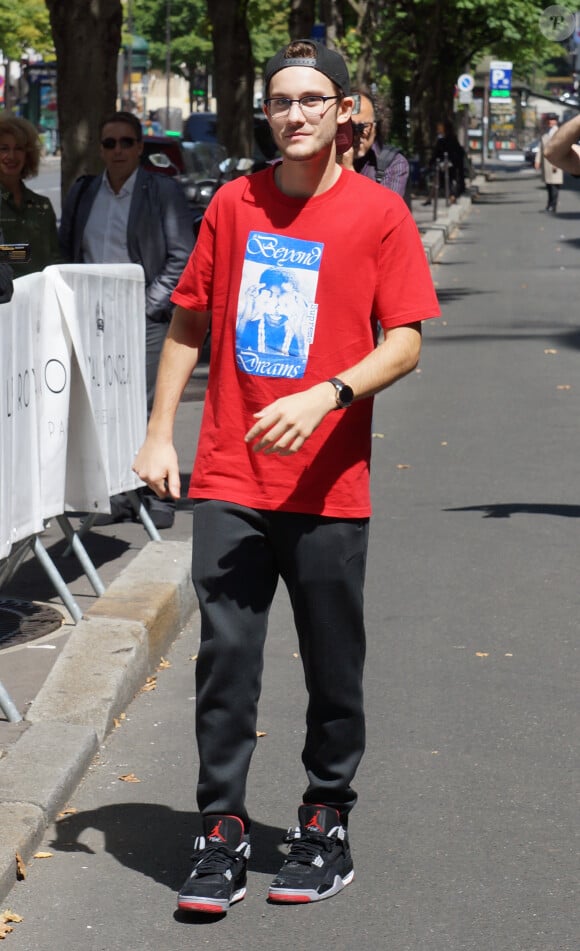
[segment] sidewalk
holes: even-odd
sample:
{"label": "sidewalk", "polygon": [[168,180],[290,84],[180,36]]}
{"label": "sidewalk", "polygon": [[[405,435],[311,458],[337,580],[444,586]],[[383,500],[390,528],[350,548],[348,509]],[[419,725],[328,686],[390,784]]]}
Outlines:
{"label": "sidewalk", "polygon": [[[91,531],[85,540],[88,551],[106,587],[104,596],[97,598],[74,558],[62,558],[67,545],[56,525],[52,524],[42,538],[85,616],[75,627],[36,560],[31,554],[1,592],[0,600],[13,599],[46,603],[64,614],[62,629],[19,646],[0,649],[0,679],[25,720],[12,724],[0,715],[0,899],[6,895],[16,880],[16,853],[26,862],[37,847],[46,828],[70,797],[110,728],[157,665],[163,653],[196,609],[190,578],[191,517],[187,500],[179,504],[174,527],[162,533],[162,542],[151,543],[140,524],[125,523]],[[207,379],[207,364],[199,365],[185,393],[176,423],[176,445],[182,466],[183,496],[186,490]],[[432,221],[432,208],[415,201],[413,213],[420,230],[428,259],[432,264],[471,209],[471,197],[465,196],[447,210],[441,201],[437,223]]]}

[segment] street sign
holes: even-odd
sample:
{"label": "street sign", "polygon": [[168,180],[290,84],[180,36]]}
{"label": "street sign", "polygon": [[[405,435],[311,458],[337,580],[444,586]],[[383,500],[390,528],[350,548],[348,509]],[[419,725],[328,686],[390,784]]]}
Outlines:
{"label": "street sign", "polygon": [[470,74],[464,73],[459,76],[457,81],[457,85],[460,93],[469,92],[473,90],[474,86],[474,78]]}
{"label": "street sign", "polygon": [[490,90],[490,96],[493,98],[508,98],[511,94],[511,84],[513,63],[508,61],[492,61],[490,64],[490,80],[489,84]]}
{"label": "street sign", "polygon": [[459,103],[463,105],[467,104],[471,104],[473,101],[473,90],[460,90],[459,95]]}

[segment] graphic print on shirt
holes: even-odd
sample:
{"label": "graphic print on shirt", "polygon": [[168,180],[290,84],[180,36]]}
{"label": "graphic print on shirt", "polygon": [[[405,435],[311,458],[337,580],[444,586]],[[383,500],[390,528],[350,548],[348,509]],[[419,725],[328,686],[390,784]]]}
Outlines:
{"label": "graphic print on shirt", "polygon": [[236,358],[239,369],[249,375],[297,379],[304,376],[307,363],[309,346],[313,342],[317,315],[316,292],[324,244],[280,235],[251,231],[248,236],[241,279],[236,327]]}

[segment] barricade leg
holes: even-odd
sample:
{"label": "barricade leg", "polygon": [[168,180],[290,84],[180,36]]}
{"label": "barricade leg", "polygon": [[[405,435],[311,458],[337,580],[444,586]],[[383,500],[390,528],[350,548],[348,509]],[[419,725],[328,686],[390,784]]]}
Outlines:
{"label": "barricade leg", "polygon": [[101,596],[105,592],[105,587],[98,574],[95,567],[88,554],[81,540],[80,534],[73,529],[68,519],[64,514],[56,517],[58,523],[69,543],[69,546],[79,561],[85,573],[97,596]]}
{"label": "barricade leg", "polygon": [[151,539],[155,541],[161,541],[161,537],[150,516],[145,505],[136,490],[131,490],[126,493],[130,501],[133,508]]}
{"label": "barricade leg", "polygon": [[41,564],[73,619],[74,623],[78,623],[82,617],[82,612],[72,595],[55,565],[38,536],[35,536],[29,540],[31,548]]}
{"label": "barricade leg", "polygon": [[22,717],[8,694],[1,681],[0,682],[0,707],[10,722],[21,722]]}

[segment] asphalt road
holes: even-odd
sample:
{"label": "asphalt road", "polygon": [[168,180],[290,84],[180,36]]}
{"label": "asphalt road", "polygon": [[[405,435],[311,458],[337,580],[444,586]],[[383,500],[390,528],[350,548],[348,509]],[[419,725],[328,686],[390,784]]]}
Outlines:
{"label": "asphalt road", "polygon": [[[248,897],[222,918],[200,920],[175,914],[175,892],[188,871],[188,852],[194,827],[193,667],[197,646],[195,623],[176,643],[153,691],[139,694],[69,804],[76,811],[50,831],[41,850],[53,856],[31,861],[26,881],[15,886],[8,903],[23,919],[7,940],[14,951],[149,951],[186,949],[280,951],[317,947],[330,951],[579,951],[578,879],[578,534],[579,502],[578,265],[580,245],[580,194],[566,188],[557,219],[543,214],[544,193],[537,179],[511,168],[487,186],[455,241],[448,244],[434,271],[444,317],[427,325],[421,369],[377,398],[374,425],[373,491],[375,504],[367,589],[369,656],[366,689],[369,720],[368,750],[358,776],[359,804],[350,822],[356,881],[335,899],[309,906],[281,908],[265,903],[267,885],[280,864],[277,843],[294,816],[305,781],[300,767],[304,695],[287,599],[280,590],[272,614],[257,747],[248,791],[255,828]],[[130,773],[140,782],[120,781]]]}

